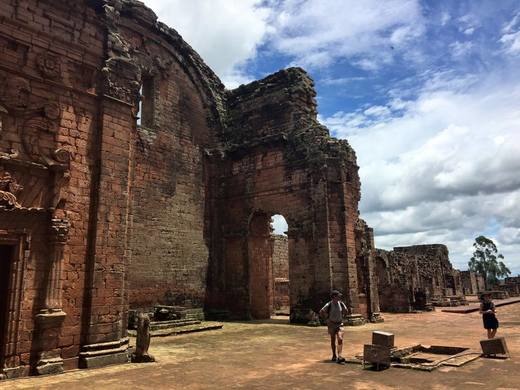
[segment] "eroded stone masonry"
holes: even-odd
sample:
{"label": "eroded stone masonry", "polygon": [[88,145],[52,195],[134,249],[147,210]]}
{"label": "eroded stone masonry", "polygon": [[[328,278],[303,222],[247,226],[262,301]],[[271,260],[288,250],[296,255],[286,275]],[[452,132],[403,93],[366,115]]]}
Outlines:
{"label": "eroded stone masonry", "polygon": [[[373,230],[359,217],[360,183],[355,153],[347,141],[334,139],[318,121],[313,80],[301,68],[286,69],[231,91],[226,90],[215,74],[174,30],[161,23],[150,9],[134,0],[4,0],[0,4],[0,378],[59,372],[79,367],[96,367],[128,360],[128,321],[139,311],[153,311],[168,318],[177,313],[202,313],[208,318],[239,319],[268,318],[277,311],[289,312],[291,322],[307,322],[329,298],[330,289],[342,290],[351,312],[346,321],[352,325],[381,320],[379,310],[407,311],[463,302],[463,295],[483,291],[482,278],[452,268],[445,245],[427,245],[375,250]],[[271,216],[281,213],[288,223],[287,236],[272,236]],[[519,281],[509,278],[501,289],[518,295]]]}
{"label": "eroded stone masonry", "polygon": [[414,310],[431,310],[432,306],[451,306],[465,303],[465,295],[474,295],[485,290],[483,278],[470,271],[461,271],[454,269],[449,259],[448,250],[445,245],[436,244],[432,245],[420,245],[405,247],[396,247],[391,251],[376,249],[375,262],[380,306],[382,311],[397,312],[408,312]]}
{"label": "eroded stone masonry", "polygon": [[351,324],[379,318],[373,233],[358,216],[360,186],[356,156],[347,141],[330,138],[328,130],[318,122],[313,82],[301,68],[287,69],[230,92],[174,30],[157,21],[155,14],[135,0],[7,0],[0,2],[0,376],[7,377],[49,373],[80,367],[94,367],[127,360],[127,322],[129,309],[150,309],[155,303],[205,309],[206,315],[242,319],[267,317],[274,311],[273,244],[270,227],[271,215],[283,214],[288,222],[288,300],[292,322],[305,321],[311,310],[319,310],[333,287],[342,290],[352,311]]}

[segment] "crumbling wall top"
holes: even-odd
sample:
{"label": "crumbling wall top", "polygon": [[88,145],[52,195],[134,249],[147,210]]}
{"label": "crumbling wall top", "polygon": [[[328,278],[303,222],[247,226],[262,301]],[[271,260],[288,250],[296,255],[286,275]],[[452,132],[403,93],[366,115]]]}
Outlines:
{"label": "crumbling wall top", "polygon": [[448,249],[446,245],[442,244],[424,244],[422,245],[418,245],[398,247],[394,247],[393,251],[398,252],[415,252],[419,253],[437,251],[448,253]]}
{"label": "crumbling wall top", "polygon": [[248,153],[254,147],[262,145],[285,147],[286,153],[285,157],[288,162],[300,162],[305,160],[306,164],[321,166],[326,165],[329,159],[341,160],[350,165],[353,171],[357,169],[355,152],[346,140],[340,140],[330,136],[328,129],[317,121],[316,93],[313,81],[302,68],[287,68],[261,79],[227,92],[227,123],[221,138],[225,152],[232,154]]}
{"label": "crumbling wall top", "polygon": [[[106,67],[110,70],[111,62],[123,59],[128,63],[136,65],[134,56],[119,30],[123,18],[133,21],[138,26],[156,34],[170,45],[170,53],[174,55],[196,84],[201,87],[202,91],[206,98],[206,102],[213,112],[213,120],[218,122],[216,127],[221,128],[225,112],[225,87],[218,77],[191,46],[183,40],[182,36],[174,29],[159,21],[156,14],[139,0],[89,0],[88,4],[104,17],[109,36],[108,41],[109,57],[106,62]],[[141,81],[139,73],[136,77],[136,82]]]}

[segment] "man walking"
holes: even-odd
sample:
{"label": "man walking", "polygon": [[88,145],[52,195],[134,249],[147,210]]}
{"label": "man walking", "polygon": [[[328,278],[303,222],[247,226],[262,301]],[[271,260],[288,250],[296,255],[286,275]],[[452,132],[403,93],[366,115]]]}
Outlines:
{"label": "man walking", "polygon": [[[343,340],[343,318],[348,312],[346,305],[341,301],[342,295],[338,290],[333,290],[331,293],[331,300],[321,309],[319,313],[322,318],[327,317],[328,332],[330,336],[332,355],[332,361],[336,361],[340,364],[346,360],[340,355],[342,354]],[[336,347],[336,338],[337,340],[337,350]]]}

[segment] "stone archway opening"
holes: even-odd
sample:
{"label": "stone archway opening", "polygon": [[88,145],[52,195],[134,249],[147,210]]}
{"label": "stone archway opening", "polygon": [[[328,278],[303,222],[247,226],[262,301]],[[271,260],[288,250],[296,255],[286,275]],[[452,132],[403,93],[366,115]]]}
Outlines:
{"label": "stone archway opening", "polygon": [[285,315],[289,316],[290,312],[290,290],[289,267],[289,243],[287,235],[288,225],[286,220],[282,214],[274,214],[271,219],[271,225],[273,245],[272,262],[273,288],[273,307],[272,314],[277,315]]}
{"label": "stone archway opening", "polygon": [[286,219],[280,214],[272,214],[257,211],[250,220],[248,243],[250,312],[253,319],[268,319],[276,313],[284,313],[288,315],[290,310],[289,269],[289,248],[287,235],[288,225]]}

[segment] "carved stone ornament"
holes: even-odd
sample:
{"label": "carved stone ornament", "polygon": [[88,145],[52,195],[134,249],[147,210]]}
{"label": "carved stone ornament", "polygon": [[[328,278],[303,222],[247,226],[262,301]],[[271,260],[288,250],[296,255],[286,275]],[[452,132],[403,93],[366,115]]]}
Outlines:
{"label": "carved stone ornament", "polygon": [[16,208],[20,208],[21,206],[17,201],[16,194],[21,191],[23,187],[17,183],[17,181],[7,172],[0,172],[0,209],[10,210]]}
{"label": "carved stone ornament", "polygon": [[63,148],[58,148],[53,152],[53,156],[56,161],[61,164],[69,164],[72,158],[72,156],[71,152]]}
{"label": "carved stone ornament", "polygon": [[52,165],[52,158],[50,150],[47,150],[44,146],[56,145],[56,135],[58,130],[58,126],[46,117],[34,116],[24,122],[22,130],[22,139],[24,150],[31,159],[35,162],[42,163],[46,165]]}
{"label": "carved stone ornament", "polygon": [[111,58],[106,62],[106,66],[102,70],[104,77],[104,88],[107,95],[130,104],[134,104],[139,99],[140,77],[140,71],[138,66],[133,62],[125,58]]}
{"label": "carved stone ornament", "polygon": [[31,87],[29,81],[20,77],[12,77],[0,71],[0,99],[5,107],[4,108],[10,111],[11,109],[15,110],[26,109],[29,104],[29,98],[31,94]]}
{"label": "carved stone ornament", "polygon": [[43,109],[45,115],[48,119],[53,120],[57,120],[60,118],[61,112],[59,104],[56,102],[49,102],[47,103],[46,103]]}
{"label": "carved stone ornament", "polygon": [[57,140],[59,128],[58,123],[61,116],[61,110],[58,102],[47,102],[43,107],[43,116],[33,116],[27,119],[24,123],[21,131],[24,150],[31,160],[48,166],[61,165],[68,165],[72,159],[72,155],[70,151],[63,147],[59,147]]}
{"label": "carved stone ornament", "polygon": [[39,70],[43,77],[50,79],[55,79],[59,78],[61,73],[60,66],[60,62],[59,57],[48,53],[41,53],[36,59],[36,63]]}
{"label": "carved stone ornament", "polygon": [[66,242],[69,234],[70,224],[68,220],[59,218],[53,218],[51,222],[51,231],[52,237],[54,242],[62,242],[62,243]]}

